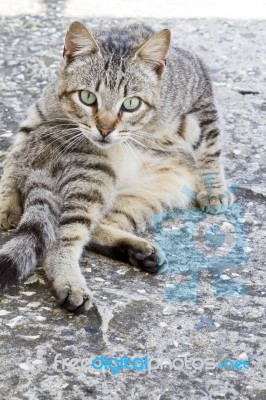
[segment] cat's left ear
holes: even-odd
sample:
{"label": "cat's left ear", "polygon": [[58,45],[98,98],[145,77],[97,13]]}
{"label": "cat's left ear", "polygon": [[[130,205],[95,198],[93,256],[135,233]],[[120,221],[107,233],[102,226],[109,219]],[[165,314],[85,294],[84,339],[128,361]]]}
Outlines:
{"label": "cat's left ear", "polygon": [[66,35],[63,56],[67,60],[72,59],[76,56],[83,55],[89,55],[98,53],[100,56],[100,49],[95,39],[90,31],[82,24],[76,21],[69,26],[69,27]]}
{"label": "cat's left ear", "polygon": [[167,55],[169,48],[170,44],[171,36],[170,30],[164,29],[154,35],[145,42],[137,51],[134,58],[136,58],[148,63],[153,66],[158,75],[161,75],[164,69],[166,62]]}

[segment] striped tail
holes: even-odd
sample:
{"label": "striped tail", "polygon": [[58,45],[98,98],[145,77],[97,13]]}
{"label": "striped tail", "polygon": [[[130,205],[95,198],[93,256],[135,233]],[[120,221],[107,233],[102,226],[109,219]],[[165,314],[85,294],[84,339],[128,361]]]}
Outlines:
{"label": "striped tail", "polygon": [[3,245],[0,251],[0,289],[4,289],[7,286],[18,283],[30,274],[36,266],[39,257],[55,242],[59,216],[59,203],[57,198],[53,192],[52,180],[44,176],[42,171],[31,171],[31,176],[27,178],[26,187],[23,188],[23,197],[26,198],[24,212],[15,234],[13,238]]}

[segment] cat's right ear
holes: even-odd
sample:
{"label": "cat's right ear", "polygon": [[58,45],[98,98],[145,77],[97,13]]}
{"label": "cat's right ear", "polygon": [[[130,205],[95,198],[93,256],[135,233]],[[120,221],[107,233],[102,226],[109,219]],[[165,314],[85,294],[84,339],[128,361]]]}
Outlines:
{"label": "cat's right ear", "polygon": [[76,21],[70,25],[66,35],[63,56],[66,61],[72,60],[75,56],[97,54],[97,52],[100,56],[100,49],[95,39],[90,31],[82,24]]}

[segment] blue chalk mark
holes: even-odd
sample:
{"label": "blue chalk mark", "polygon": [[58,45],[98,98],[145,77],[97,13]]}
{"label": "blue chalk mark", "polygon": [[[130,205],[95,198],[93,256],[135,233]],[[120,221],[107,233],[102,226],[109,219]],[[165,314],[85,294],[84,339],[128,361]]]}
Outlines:
{"label": "blue chalk mark", "polygon": [[[224,231],[221,228],[215,221],[215,217],[205,213],[199,209],[178,210],[170,212],[164,212],[155,215],[153,221],[153,232],[155,241],[161,254],[161,258],[164,259],[164,268],[159,272],[163,274],[186,274],[186,281],[182,283],[166,287],[165,292],[166,300],[170,302],[178,302],[191,301],[196,302],[198,298],[199,272],[205,269],[212,271],[213,291],[214,296],[219,297],[233,297],[244,296],[247,292],[246,287],[241,281],[233,279],[224,280],[220,278],[225,269],[229,269],[245,265],[248,259],[245,240],[245,229],[243,215],[243,210],[240,204],[236,203],[222,215],[223,220],[230,226],[230,232]],[[164,230],[163,224],[169,220],[173,220],[178,222],[178,228]],[[196,194],[189,189],[184,187],[182,191],[194,199]],[[206,181],[206,185],[209,191],[214,177],[210,175]],[[204,221],[207,225],[207,229],[201,234],[199,234],[199,228]],[[203,243],[203,247],[198,245],[199,239]],[[234,186],[229,189],[235,191],[237,186]],[[165,258],[169,261],[166,265]],[[218,252],[222,247],[222,253]]]}

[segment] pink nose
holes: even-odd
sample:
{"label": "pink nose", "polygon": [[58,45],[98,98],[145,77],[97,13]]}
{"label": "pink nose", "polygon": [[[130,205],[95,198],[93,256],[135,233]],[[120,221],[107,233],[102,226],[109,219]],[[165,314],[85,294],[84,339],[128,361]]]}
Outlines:
{"label": "pink nose", "polygon": [[107,128],[97,127],[103,138],[104,137],[105,137],[110,134],[113,130],[112,128]]}

